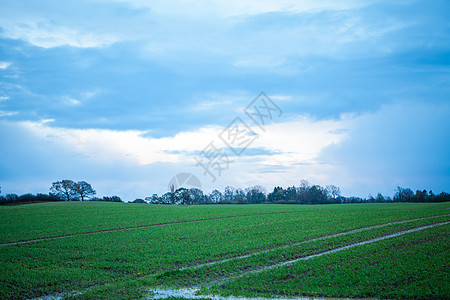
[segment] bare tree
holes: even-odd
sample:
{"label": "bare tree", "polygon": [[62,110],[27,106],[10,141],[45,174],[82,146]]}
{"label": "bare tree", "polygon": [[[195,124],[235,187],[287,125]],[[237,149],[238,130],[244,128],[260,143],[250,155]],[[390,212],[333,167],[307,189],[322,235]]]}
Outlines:
{"label": "bare tree", "polygon": [[83,201],[84,201],[86,197],[92,196],[96,194],[96,192],[92,187],[90,184],[85,181],[80,181],[75,184],[75,189],[76,193],[80,196],[82,202]]}
{"label": "bare tree", "polygon": [[326,188],[326,190],[333,199],[337,199],[341,194],[340,188],[334,185],[327,185]]}
{"label": "bare tree", "polygon": [[76,194],[77,196],[76,184],[74,181],[70,180],[63,180],[61,181],[53,182],[51,187],[50,190],[50,194],[55,196],[66,201],[76,200]]}

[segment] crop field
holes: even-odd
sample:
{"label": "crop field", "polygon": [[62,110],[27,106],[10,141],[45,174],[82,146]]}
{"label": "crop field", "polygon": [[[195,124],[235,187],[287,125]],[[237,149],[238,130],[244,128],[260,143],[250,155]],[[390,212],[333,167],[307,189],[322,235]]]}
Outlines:
{"label": "crop field", "polygon": [[66,202],[0,207],[0,299],[187,299],[282,298],[328,297],[398,299],[450,299],[450,294],[450,209],[450,203],[416,203],[317,205],[228,205],[176,206],[91,202]]}

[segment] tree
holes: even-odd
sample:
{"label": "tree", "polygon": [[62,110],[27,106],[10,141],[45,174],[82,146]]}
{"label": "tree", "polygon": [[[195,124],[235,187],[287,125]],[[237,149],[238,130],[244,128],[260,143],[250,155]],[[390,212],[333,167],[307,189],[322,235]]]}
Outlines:
{"label": "tree", "polygon": [[417,190],[415,195],[413,197],[413,201],[416,202],[427,202],[428,198],[428,192],[425,190],[422,191],[418,190]]}
{"label": "tree", "polygon": [[[310,186],[310,185],[309,181],[303,179],[300,181],[300,185],[297,189],[297,203],[302,204],[311,204],[309,192]],[[288,199],[286,197],[286,200],[290,200]]]}
{"label": "tree", "polygon": [[140,199],[136,199],[131,203],[140,203],[144,204],[148,203],[144,200],[139,198]]}
{"label": "tree", "polygon": [[76,183],[75,183],[74,187],[77,194],[80,196],[82,202],[83,201],[84,201],[86,197],[92,196],[96,194],[96,192],[92,187],[90,184],[85,181],[80,181]]}
{"label": "tree", "polygon": [[9,203],[17,203],[19,198],[18,195],[14,194],[7,194],[6,197],[6,201]]}
{"label": "tree", "polygon": [[222,193],[218,190],[216,189],[212,191],[209,196],[209,201],[213,203],[219,203],[223,201],[224,197]]}
{"label": "tree", "polygon": [[376,202],[381,203],[387,202],[386,201],[386,200],[382,194],[380,193],[378,193],[376,198]]}
{"label": "tree", "polygon": [[326,189],[328,193],[333,199],[337,199],[341,194],[340,188],[334,185],[328,185],[327,184]]}
{"label": "tree", "polygon": [[154,194],[150,197],[146,197],[145,200],[150,203],[153,204],[162,204],[162,198],[158,197],[158,195],[156,194]]}
{"label": "tree", "polygon": [[204,194],[203,195],[203,191],[197,188],[190,188],[188,191],[190,199],[190,204],[206,204],[207,200]]}
{"label": "tree", "polygon": [[239,204],[243,204],[249,201],[246,198],[246,196],[243,190],[239,188],[235,188],[234,191],[233,195],[234,203]]}
{"label": "tree", "polygon": [[188,205],[192,204],[192,200],[190,196],[189,190],[187,188],[181,187],[182,188],[178,188],[174,193],[175,200],[174,204]]}
{"label": "tree", "polygon": [[266,199],[264,188],[261,186],[256,185],[256,186],[251,187],[246,189],[246,198],[248,203],[255,204],[259,204],[265,201]]}
{"label": "tree", "polygon": [[287,204],[296,204],[299,198],[298,188],[297,188],[294,186],[291,187],[287,187],[285,191],[284,192],[284,198]]}
{"label": "tree", "polygon": [[309,188],[309,199],[310,203],[308,204],[325,204],[327,203],[328,195],[327,190],[322,187],[319,185],[313,185],[313,186]]}
{"label": "tree", "polygon": [[161,196],[162,202],[160,203],[165,204],[176,204],[175,192],[167,192]]}
{"label": "tree", "polygon": [[114,202],[123,202],[121,198],[119,196],[115,196],[107,197],[109,196],[105,196],[99,201]]}
{"label": "tree", "polygon": [[227,186],[224,191],[223,197],[224,196],[223,202],[226,203],[232,203],[236,200],[234,198],[235,188],[230,186]]}
{"label": "tree", "polygon": [[397,191],[394,197],[394,202],[409,202],[414,195],[413,191],[409,188],[403,188],[399,186],[397,187]]}
{"label": "tree", "polygon": [[285,193],[285,192],[282,187],[278,186],[276,187],[275,187],[272,193],[269,193],[267,197],[270,202],[275,203],[280,202],[280,203],[284,201]]}
{"label": "tree", "polygon": [[53,182],[51,187],[50,190],[50,194],[55,196],[66,201],[77,200],[77,191],[76,184],[74,181],[70,180],[63,180],[61,181]]}

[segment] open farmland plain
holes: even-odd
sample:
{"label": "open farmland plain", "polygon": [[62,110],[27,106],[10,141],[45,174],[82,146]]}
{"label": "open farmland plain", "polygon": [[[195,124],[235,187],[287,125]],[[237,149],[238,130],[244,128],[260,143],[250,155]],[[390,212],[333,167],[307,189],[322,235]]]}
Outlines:
{"label": "open farmland plain", "polygon": [[0,299],[65,298],[71,299],[204,298],[236,296],[254,298],[348,297],[363,298],[450,299],[449,264],[450,203],[424,204],[398,203],[388,204],[308,205],[259,205],[163,206],[136,204],[90,202],[69,202],[0,207]]}

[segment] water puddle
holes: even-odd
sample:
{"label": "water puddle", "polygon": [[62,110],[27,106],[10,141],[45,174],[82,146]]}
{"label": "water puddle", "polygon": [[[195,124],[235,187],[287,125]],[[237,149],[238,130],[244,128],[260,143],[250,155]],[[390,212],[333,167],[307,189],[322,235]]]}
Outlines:
{"label": "water puddle", "polygon": [[[343,300],[347,299],[350,300],[350,298],[317,298],[313,297],[287,298],[252,298],[231,296],[223,297],[225,296],[209,295],[196,295],[197,289],[191,289],[169,290],[158,289],[150,291],[155,294],[147,299],[165,299],[173,297],[183,298],[188,299],[201,299],[224,300],[291,300],[295,299],[300,300]],[[356,298],[351,298],[351,300],[363,300]],[[367,298],[366,300],[373,299],[371,298]]]}
{"label": "water puddle", "polygon": [[72,296],[77,295],[81,295],[82,293],[78,291],[74,291],[70,292],[67,292],[59,293],[33,298],[30,300],[62,300],[66,298],[66,297],[70,295]]}

